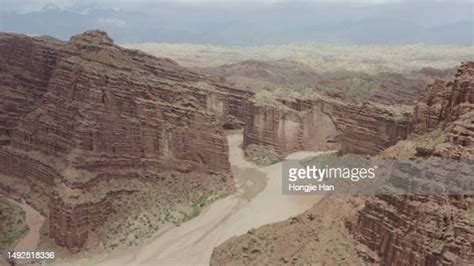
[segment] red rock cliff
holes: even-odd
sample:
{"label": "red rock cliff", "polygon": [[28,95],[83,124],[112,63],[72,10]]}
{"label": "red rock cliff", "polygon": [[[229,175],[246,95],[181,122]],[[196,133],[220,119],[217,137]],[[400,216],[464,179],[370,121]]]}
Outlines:
{"label": "red rock cliff", "polygon": [[0,145],[9,144],[12,132],[20,118],[33,110],[41,104],[42,97],[47,91],[48,82],[52,71],[58,59],[58,55],[61,51],[62,44],[58,42],[53,42],[42,39],[35,39],[19,35],[12,35],[0,34],[0,73],[1,77],[0,90],[2,97],[0,103]]}
{"label": "red rock cliff", "polygon": [[[357,239],[379,254],[382,264],[387,265],[470,265],[474,260],[472,249],[474,245],[474,222],[472,218],[472,211],[474,207],[473,195],[469,195],[449,196],[434,195],[430,196],[377,196],[367,201],[365,207],[359,214],[357,219],[348,223],[349,228]],[[461,180],[463,174],[467,179],[472,178],[472,172],[464,171],[455,176],[450,175],[453,170],[448,159],[453,159],[472,168],[472,160],[474,156],[473,144],[474,134],[473,120],[474,116],[474,63],[470,62],[462,64],[454,81],[448,82],[437,81],[428,87],[424,96],[422,96],[413,114],[411,129],[413,134],[421,135],[436,129],[446,132],[446,136],[443,142],[433,148],[431,152],[423,155],[443,157],[444,161],[427,167],[434,175],[444,176],[450,179]]]}
{"label": "red rock cliff", "polygon": [[246,122],[244,134],[244,146],[254,144],[271,146],[282,155],[286,155],[292,152],[303,150],[311,150],[318,151],[342,148],[344,153],[353,153],[374,154],[394,144],[399,140],[406,138],[408,131],[408,117],[395,117],[393,113],[374,104],[366,103],[361,105],[347,104],[330,98],[318,100],[295,100],[295,102],[282,101],[277,105],[262,105],[249,102],[246,111]]}
{"label": "red rock cliff", "polygon": [[[117,47],[106,33],[99,31],[89,31],[73,37],[68,43],[45,38],[33,38],[20,35],[4,34],[0,35],[0,74],[3,79],[1,93],[0,137],[3,146],[0,150],[0,173],[21,177],[48,184],[61,191],[89,192],[100,181],[118,177],[133,178],[146,169],[165,171],[169,169],[186,168],[183,172],[200,171],[196,178],[210,179],[220,172],[224,181],[229,175],[228,146],[222,128],[224,122],[230,126],[239,125],[238,119],[245,93],[228,87],[211,78],[188,71],[171,60],[156,58],[141,52]],[[51,195],[50,206],[50,233],[58,245],[77,250],[83,245],[90,229],[104,220],[111,211],[110,202],[115,192],[111,192],[93,201],[77,200],[66,192],[61,196]]]}
{"label": "red rock cliff", "polygon": [[438,80],[434,83],[428,86],[425,93],[420,99],[415,109],[412,124],[412,131],[415,133],[424,133],[437,127],[439,124],[452,122],[456,120],[461,116],[470,112],[473,110],[474,96],[473,84],[472,79],[474,75],[474,62],[468,62],[462,64],[457,73],[455,80],[448,82]]}

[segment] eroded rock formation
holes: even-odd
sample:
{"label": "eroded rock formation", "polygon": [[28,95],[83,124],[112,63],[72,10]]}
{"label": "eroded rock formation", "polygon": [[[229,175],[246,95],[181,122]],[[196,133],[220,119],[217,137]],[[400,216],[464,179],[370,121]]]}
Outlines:
{"label": "eroded rock formation", "polygon": [[318,151],[342,148],[344,153],[353,153],[374,154],[394,144],[398,141],[407,137],[409,123],[408,116],[402,114],[398,116],[393,112],[368,102],[361,105],[347,104],[341,101],[328,98],[327,99],[313,100],[278,101],[275,105],[261,104],[253,102],[248,103],[246,115],[246,122],[244,134],[244,146],[252,144],[271,146],[282,155],[301,150],[313,150]]}
{"label": "eroded rock formation", "polygon": [[413,131],[416,133],[423,133],[436,128],[439,124],[452,122],[456,120],[461,116],[470,112],[473,110],[474,96],[472,80],[474,71],[474,62],[468,62],[462,64],[457,73],[455,81],[447,82],[439,80],[429,85],[425,93],[416,106],[413,118]]}
{"label": "eroded rock formation", "polygon": [[393,145],[399,141],[407,138],[409,134],[423,134],[440,126],[450,127],[450,140],[468,148],[472,142],[470,136],[473,104],[472,82],[470,78],[473,63],[465,63],[459,69],[455,80],[451,82],[446,82],[438,80],[428,86],[426,93],[421,97],[412,114],[409,106],[392,107],[377,103],[365,101],[361,104],[350,103],[349,99],[326,96],[320,97],[316,100],[282,99],[275,96],[274,103],[254,101],[248,101],[245,116],[246,123],[244,135],[244,146],[253,144],[270,146],[282,155],[303,149],[312,150],[325,150],[340,147],[346,153],[375,154]]}
{"label": "eroded rock formation", "polygon": [[244,134],[244,146],[253,144],[269,146],[273,147],[276,152],[282,155],[301,150],[325,150],[336,149],[338,146],[337,140],[339,132],[331,115],[323,103],[316,105],[306,102],[301,101],[291,105],[294,109],[282,104],[280,109],[266,105],[260,106],[249,101],[246,112],[247,118]]}
{"label": "eroded rock formation", "polygon": [[[358,240],[379,254],[382,263],[386,265],[469,265],[474,259],[472,249],[474,245],[474,221],[472,215],[474,203],[471,193],[457,195],[403,196],[377,196],[367,201],[364,209],[359,213],[357,222],[350,222],[348,226]],[[461,65],[454,81],[446,83],[441,81],[437,81],[428,87],[426,93],[420,100],[413,115],[412,134],[425,134],[437,129],[446,132],[441,143],[434,145],[429,149],[421,148],[423,157],[436,156],[445,160],[454,159],[471,166],[474,153],[472,141],[474,136],[473,124],[474,88],[474,62],[469,62]],[[450,174],[448,161],[435,164],[429,168],[433,175],[438,175],[461,182],[462,176]],[[472,172],[466,172],[462,175],[472,178]],[[415,164],[411,167],[422,167]]]}
{"label": "eroded rock formation", "polygon": [[446,133],[445,144],[439,145],[434,152],[440,154],[444,157],[459,158],[467,158],[474,159],[474,129],[473,125],[474,115],[474,62],[467,62],[462,64],[458,71],[454,80],[449,82],[437,81],[433,84],[429,85],[425,93],[416,106],[412,119],[410,131],[414,134],[421,135],[438,128]]}
{"label": "eroded rock formation", "polygon": [[[322,263],[339,264],[423,265],[471,265],[474,260],[473,248],[474,244],[474,200],[472,193],[472,160],[474,153],[472,149],[474,136],[472,107],[474,102],[472,96],[474,76],[474,63],[463,63],[453,81],[448,83],[437,81],[428,87],[413,113],[403,117],[402,133],[409,140],[401,142],[377,155],[378,159],[411,159],[406,163],[398,164],[404,167],[394,169],[403,177],[409,177],[406,172],[422,173],[436,180],[446,180],[455,188],[461,187],[461,183],[471,191],[458,191],[457,195],[436,194],[414,195],[343,196],[336,198],[332,195],[326,196],[311,209],[302,214],[279,223],[267,225],[250,231],[246,234],[230,239],[215,249],[211,261],[212,265],[227,264],[271,263],[284,264],[318,264]],[[353,121],[352,140],[356,139],[360,131],[361,145],[371,148],[369,141],[377,143],[381,137],[376,135],[376,129],[384,128],[377,119],[385,120],[381,114],[373,111],[371,114],[345,111],[349,119]],[[272,127],[278,130],[278,122],[259,123],[270,132]],[[275,135],[265,133],[261,139],[275,139]],[[331,112],[333,122],[338,120],[336,109]],[[398,151],[409,148],[414,150],[413,154]],[[330,222],[324,223],[325,217],[333,217]],[[428,150],[425,146],[426,142],[432,144]],[[356,145],[354,150],[364,149]],[[346,110],[347,106],[342,105],[341,110]],[[342,144],[352,143],[346,139]],[[400,183],[405,186],[413,185],[408,183]],[[362,150],[369,153],[374,150]]]}
{"label": "eroded rock formation", "polygon": [[[212,185],[221,190],[232,190],[232,181],[229,174],[228,147],[222,128],[224,123],[228,127],[239,127],[243,123],[239,119],[246,93],[229,87],[209,77],[188,71],[169,59],[156,58],[141,52],[117,47],[106,33],[99,31],[89,31],[71,38],[69,42],[62,42],[45,37],[36,38],[12,34],[0,34],[0,73],[2,77],[0,113],[0,135],[2,147],[0,151],[0,174],[16,176],[47,184],[50,189],[44,193],[50,195],[49,216],[50,235],[54,238],[57,244],[75,250],[80,249],[86,240],[89,232],[103,221],[113,211],[110,203],[116,193],[131,193],[134,189],[125,187],[112,189],[106,185],[108,180],[140,178],[153,172],[157,179],[163,172],[176,172],[176,179],[185,178],[181,173],[194,173],[198,183]],[[88,194],[94,194],[93,198],[83,197]]]}
{"label": "eroded rock formation", "polygon": [[12,132],[20,118],[33,110],[41,104],[42,96],[47,92],[47,88],[51,73],[58,59],[58,55],[61,51],[62,44],[58,41],[53,41],[47,42],[43,39],[35,39],[19,35],[8,35],[2,34],[0,37],[0,75],[2,81],[0,84],[1,92],[0,109],[0,145],[9,144]]}
{"label": "eroded rock formation", "polygon": [[357,222],[348,226],[356,239],[367,246],[379,255],[381,264],[386,265],[468,265],[473,259],[472,249],[474,230],[474,225],[469,213],[474,204],[472,197],[412,196],[378,196],[367,201],[364,208],[359,212]]}

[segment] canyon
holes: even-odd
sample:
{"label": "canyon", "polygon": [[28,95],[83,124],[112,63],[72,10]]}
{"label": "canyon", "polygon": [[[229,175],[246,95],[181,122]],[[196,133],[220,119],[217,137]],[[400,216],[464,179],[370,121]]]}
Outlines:
{"label": "canyon", "polygon": [[[42,207],[48,214],[49,235],[57,245],[66,247],[72,251],[79,251],[86,243],[90,234],[114,212],[114,199],[119,195],[140,193],[140,189],[129,184],[136,180],[142,185],[149,182],[168,185],[170,191],[197,189],[198,194],[209,195],[232,192],[233,186],[228,158],[228,145],[222,129],[224,123],[228,127],[240,127],[242,122],[237,119],[245,92],[230,89],[211,78],[188,71],[169,59],[156,58],[138,51],[119,48],[103,31],[90,31],[72,37],[68,43],[45,37],[31,37],[14,34],[1,34],[0,40],[2,109],[0,124],[0,173],[5,176],[16,177],[31,183],[33,197],[42,198]],[[3,185],[2,190],[8,193],[15,193],[15,186]]]}
{"label": "canyon", "polygon": [[389,72],[382,72],[375,74],[342,70],[330,72],[318,72],[304,63],[288,60],[281,60],[266,62],[255,60],[249,60],[238,63],[226,64],[218,67],[194,68],[198,71],[216,76],[233,84],[237,87],[253,92],[244,109],[243,118],[245,122],[244,133],[244,146],[257,145],[270,147],[282,157],[292,152],[306,149],[315,151],[341,148],[344,153],[375,154],[403,139],[406,139],[410,130],[410,114],[414,103],[422,92],[425,85],[436,79],[452,76],[456,72],[451,69],[438,70],[427,67],[405,75]]}
{"label": "canyon", "polygon": [[[340,150],[342,155],[359,154],[367,158],[424,160],[419,164],[415,162],[410,166],[419,170],[431,164],[434,173],[445,174],[450,164],[438,163],[437,159],[452,160],[470,166],[474,157],[474,62],[463,63],[457,71],[426,68],[404,75],[386,72],[371,74],[349,72],[317,73],[304,64],[287,60],[264,62],[253,60],[207,68],[184,68],[171,59],[155,57],[143,52],[120,47],[104,32],[94,29],[72,37],[66,42],[49,37],[33,37],[17,34],[0,34],[0,96],[0,193],[17,198],[24,198],[45,216],[44,229],[48,239],[66,255],[103,250],[124,253],[117,257],[99,257],[95,262],[110,265],[126,262],[134,264],[158,262],[166,263],[235,264],[262,263],[380,263],[389,265],[404,264],[467,264],[473,261],[472,195],[299,197],[281,196],[281,163],[259,168],[243,159],[243,151],[252,145],[272,149],[280,159],[313,156],[318,152]],[[242,135],[227,135],[227,130],[242,130]],[[143,247],[142,241],[151,237],[156,237]],[[273,204],[277,204],[282,212],[275,212]],[[455,75],[453,81],[444,81],[451,75]]]}
{"label": "canyon", "polygon": [[[318,195],[293,197],[281,194],[281,163],[277,163],[267,167],[257,167],[244,159],[242,150],[239,146],[242,142],[242,134],[232,134],[227,137],[229,142],[230,158],[237,193],[216,202],[204,210],[201,215],[166,232],[156,239],[138,248],[130,250],[120,251],[95,259],[93,264],[102,265],[115,265],[119,264],[134,265],[149,265],[153,264],[164,265],[209,265],[213,249],[232,236],[244,233],[251,229],[265,224],[284,220],[309,208],[322,197]],[[300,159],[315,155],[319,153],[300,153],[291,154],[287,159]],[[273,210],[278,205],[278,211]],[[85,261],[90,263],[90,259]]]}
{"label": "canyon", "polygon": [[[348,196],[349,195],[327,195],[308,211],[282,222],[263,226],[240,236],[233,237],[215,249],[211,261],[211,265],[234,264],[261,264],[277,262],[281,264],[316,263],[365,265],[374,263],[384,265],[470,265],[474,259],[472,251],[474,231],[472,186],[468,185],[466,189],[455,195],[440,192],[435,194],[393,195],[389,194]],[[462,63],[451,82],[438,80],[428,86],[411,113],[404,118],[406,139],[392,146],[374,153],[373,159],[385,159],[410,160],[402,165],[396,172],[405,176],[409,172],[423,173],[456,182],[472,181],[472,164],[474,132],[472,123],[473,113],[474,66],[472,62]],[[337,209],[328,210],[328,206],[337,206]],[[467,169],[453,174],[458,169]],[[343,155],[338,160],[345,160]]]}

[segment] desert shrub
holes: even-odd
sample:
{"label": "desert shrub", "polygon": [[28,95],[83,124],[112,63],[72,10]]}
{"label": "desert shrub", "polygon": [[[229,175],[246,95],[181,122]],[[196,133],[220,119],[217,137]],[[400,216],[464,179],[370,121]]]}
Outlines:
{"label": "desert shrub", "polygon": [[11,248],[16,241],[21,238],[27,233],[29,229],[26,223],[26,215],[24,211],[18,206],[14,204],[3,198],[0,198],[0,249],[6,249]]}
{"label": "desert shrub", "polygon": [[260,166],[267,166],[275,163],[281,160],[281,159],[278,154],[274,151],[272,147],[271,147],[260,145],[251,144],[245,148],[245,157],[247,160],[252,162]]}

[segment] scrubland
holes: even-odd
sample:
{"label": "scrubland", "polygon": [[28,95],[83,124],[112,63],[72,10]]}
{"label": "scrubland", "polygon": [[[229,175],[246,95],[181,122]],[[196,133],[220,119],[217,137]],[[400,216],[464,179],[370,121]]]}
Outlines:
{"label": "scrubland", "polygon": [[405,73],[427,67],[442,69],[456,67],[461,61],[474,60],[474,46],[440,45],[415,44],[405,45],[351,45],[307,44],[268,45],[258,46],[229,46],[185,44],[151,43],[144,43],[140,44],[124,44],[126,48],[138,49],[156,56],[172,58],[182,65],[190,67],[213,67],[225,64],[235,63],[250,59],[268,61],[285,59],[304,63],[319,71],[331,72],[341,70],[364,72],[372,74],[385,71]]}

